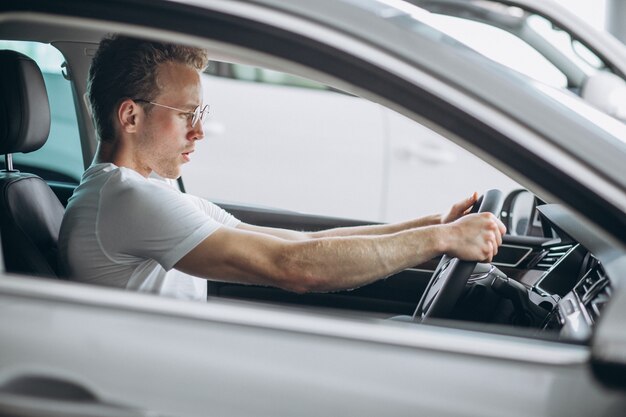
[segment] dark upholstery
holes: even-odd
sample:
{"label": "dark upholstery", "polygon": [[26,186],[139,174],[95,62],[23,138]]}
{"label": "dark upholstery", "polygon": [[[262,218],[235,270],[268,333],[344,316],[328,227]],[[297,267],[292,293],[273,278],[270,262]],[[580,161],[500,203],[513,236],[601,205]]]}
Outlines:
{"label": "dark upholstery", "polygon": [[[38,176],[27,173],[0,171],[0,230],[6,271],[45,276],[57,276],[56,259],[59,232],[64,210],[63,206],[47,184]],[[47,93],[41,72],[35,62],[18,52],[2,50],[0,54],[0,142],[0,154],[35,151],[45,144],[50,128],[50,112]]]}
{"label": "dark upholstery", "polygon": [[42,74],[38,66],[33,60],[22,54],[14,51],[2,50],[0,54],[0,105],[0,155],[19,152],[30,152],[38,149],[44,145],[49,135],[51,119],[48,98]]}
{"label": "dark upholstery", "polygon": [[28,174],[16,174],[0,173],[0,199],[2,203],[0,210],[2,218],[0,226],[6,271],[28,273],[46,276],[55,276],[57,270],[56,266],[58,236],[64,212],[64,208],[50,188],[39,176]]}

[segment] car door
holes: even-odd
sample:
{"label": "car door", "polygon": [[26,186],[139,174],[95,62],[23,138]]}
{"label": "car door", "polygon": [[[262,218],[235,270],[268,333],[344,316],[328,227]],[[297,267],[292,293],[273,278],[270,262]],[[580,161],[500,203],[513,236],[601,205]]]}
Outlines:
{"label": "car door", "polygon": [[589,371],[589,347],[552,341],[436,326],[334,317],[250,304],[234,304],[222,301],[206,304],[164,299],[148,295],[49,280],[21,279],[0,273],[0,305],[4,319],[0,323],[0,412],[8,416],[115,416],[279,416],[360,415],[501,416],[610,415],[618,415],[624,406],[623,396],[598,384]]}

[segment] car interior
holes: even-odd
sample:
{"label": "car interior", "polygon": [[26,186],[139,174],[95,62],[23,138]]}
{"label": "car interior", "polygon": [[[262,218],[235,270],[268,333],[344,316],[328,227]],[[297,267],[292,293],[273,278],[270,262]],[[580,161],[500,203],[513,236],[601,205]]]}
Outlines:
{"label": "car interior", "polygon": [[26,56],[15,51],[1,50],[0,60],[4,73],[1,82],[5,108],[2,114],[6,133],[0,146],[0,152],[5,156],[5,168],[0,175],[0,189],[2,193],[0,205],[2,238],[7,271],[51,277],[57,276],[56,264],[58,236],[64,211],[63,205],[44,180],[39,176],[13,169],[12,154],[19,152],[30,152],[35,151],[43,146],[48,136],[50,128],[50,113],[47,94],[42,74],[35,62]]}
{"label": "car interior", "polygon": [[[605,249],[593,240],[593,232],[578,224],[567,210],[560,206],[545,204],[528,192],[522,190],[506,195],[498,194],[494,210],[515,234],[508,235],[492,264],[472,264],[445,312],[434,317],[472,324],[493,325],[498,328],[529,330],[533,335],[587,344],[594,324],[611,295],[611,283],[597,255]],[[61,279],[56,268],[56,247],[64,206],[78,179],[65,177],[48,169],[13,163],[13,154],[35,152],[45,144],[50,128],[48,95],[41,71],[33,60],[15,51],[2,50],[0,56],[3,73],[0,82],[2,99],[0,151],[5,159],[0,177],[1,191],[0,222],[4,267],[7,272]],[[451,259],[434,259],[362,288],[334,293],[299,295],[271,288],[210,281],[208,296],[270,303],[324,311],[341,311],[366,317],[397,317],[417,321],[423,320],[424,306],[444,292],[437,282],[455,267]],[[95,30],[74,33],[75,39],[68,39],[66,31],[52,25],[32,25],[28,34],[18,24],[2,26],[1,39],[50,43],[63,53],[74,99],[82,154],[87,165],[93,152],[95,140],[84,101],[86,70],[97,40],[103,34]],[[314,231],[332,227],[358,225],[360,221],[223,203],[223,208],[245,222],[265,226]]]}

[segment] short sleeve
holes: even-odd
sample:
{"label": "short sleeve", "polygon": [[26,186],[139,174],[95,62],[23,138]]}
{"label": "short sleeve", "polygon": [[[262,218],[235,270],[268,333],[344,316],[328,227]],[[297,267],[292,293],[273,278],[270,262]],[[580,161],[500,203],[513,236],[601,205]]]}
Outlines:
{"label": "short sleeve", "polygon": [[137,258],[154,259],[165,269],[170,270],[185,255],[222,225],[201,210],[181,193],[165,184],[158,184],[142,179],[125,179],[112,177],[101,190],[99,215],[96,224],[96,234],[105,254],[117,263],[132,262]]}
{"label": "short sleeve", "polygon": [[183,195],[210,217],[214,220],[223,225],[230,227],[235,227],[239,225],[241,221],[217,205],[209,201],[193,195],[189,194],[183,194]]}

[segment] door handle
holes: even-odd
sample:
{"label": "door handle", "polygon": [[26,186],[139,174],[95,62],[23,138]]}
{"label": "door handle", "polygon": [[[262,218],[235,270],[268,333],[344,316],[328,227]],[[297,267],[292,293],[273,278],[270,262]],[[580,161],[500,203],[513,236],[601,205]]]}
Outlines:
{"label": "door handle", "polygon": [[89,390],[78,384],[69,381],[51,377],[29,375],[11,379],[0,386],[0,416],[5,417],[142,417],[159,417],[157,413],[103,401]]}

